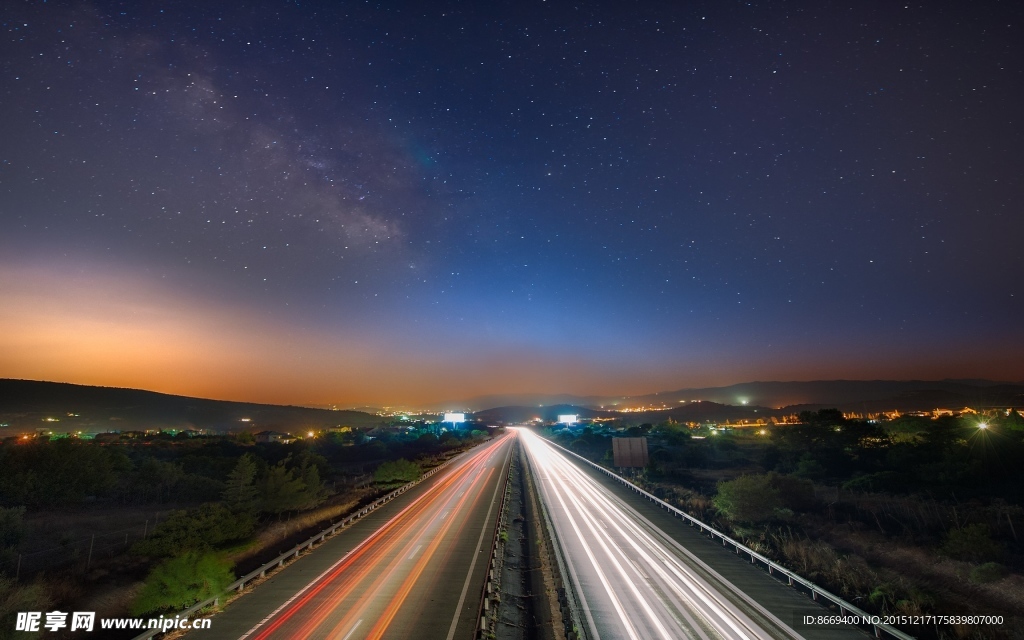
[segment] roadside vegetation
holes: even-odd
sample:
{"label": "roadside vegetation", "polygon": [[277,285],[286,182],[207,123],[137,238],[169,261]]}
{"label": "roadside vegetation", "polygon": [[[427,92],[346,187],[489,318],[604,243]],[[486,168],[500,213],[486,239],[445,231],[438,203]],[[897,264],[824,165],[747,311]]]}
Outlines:
{"label": "roadside vegetation", "polygon": [[99,616],[153,615],[181,609],[220,592],[235,579],[235,572],[250,570],[309,529],[337,519],[395,485],[417,479],[425,470],[486,437],[484,431],[440,431],[437,425],[386,425],[368,432],[344,429],[290,442],[257,444],[251,433],[212,437],[157,435],[88,441],[68,438],[5,441],[0,446],[0,622],[0,630],[13,629],[16,611],[78,606],[78,610],[97,610]]}
{"label": "roadside vegetation", "polygon": [[1018,475],[1024,466],[1024,418],[1015,412],[940,418],[904,417],[881,423],[845,419],[838,410],[801,413],[799,424],[721,431],[670,423],[551,431],[554,441],[610,468],[612,436],[648,436],[650,463],[635,479],[650,491],[868,611],[895,614],[990,614],[1006,616],[1004,625],[989,627],[917,627],[907,630],[921,638],[1024,638],[1024,555],[1024,484]]}

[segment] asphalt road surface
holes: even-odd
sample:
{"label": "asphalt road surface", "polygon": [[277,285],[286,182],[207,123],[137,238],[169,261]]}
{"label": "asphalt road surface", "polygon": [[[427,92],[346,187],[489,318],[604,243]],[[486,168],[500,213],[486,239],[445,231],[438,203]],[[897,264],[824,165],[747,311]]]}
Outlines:
{"label": "asphalt road surface", "polygon": [[540,496],[546,506],[571,574],[566,578],[576,583],[583,611],[583,633],[590,640],[698,638],[708,640],[723,638],[743,640],[801,638],[790,626],[745,596],[725,579],[691,556],[683,547],[624,502],[581,471],[565,456],[527,429],[518,429]]}
{"label": "asphalt road surface", "polygon": [[478,447],[419,486],[368,515],[329,540],[312,553],[302,557],[213,617],[211,629],[189,633],[188,638],[291,639],[354,640],[388,638],[467,640],[475,638],[480,594],[488,567],[486,557],[495,527],[500,494],[516,435],[511,433]]}

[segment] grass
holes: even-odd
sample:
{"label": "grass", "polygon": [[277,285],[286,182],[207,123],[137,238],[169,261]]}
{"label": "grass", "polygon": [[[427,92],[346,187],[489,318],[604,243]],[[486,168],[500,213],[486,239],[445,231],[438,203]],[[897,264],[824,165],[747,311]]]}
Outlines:
{"label": "grass", "polygon": [[[1001,638],[1024,637],[1024,633],[1013,635],[1024,623],[1024,577],[994,563],[978,564],[936,555],[937,538],[911,534],[925,531],[941,521],[945,507],[930,500],[926,505],[907,497],[846,492],[837,496],[835,487],[817,487],[823,506],[817,510],[796,514],[792,522],[799,533],[777,523],[767,527],[741,529],[718,517],[708,497],[690,488],[663,482],[646,486],[651,492],[656,488],[666,501],[744,541],[750,547],[870,612],[898,614],[974,614],[1005,615],[1006,623],[1000,628],[971,629],[952,626],[930,631],[931,637],[971,639],[985,637]],[[876,513],[882,527],[873,521]]]}

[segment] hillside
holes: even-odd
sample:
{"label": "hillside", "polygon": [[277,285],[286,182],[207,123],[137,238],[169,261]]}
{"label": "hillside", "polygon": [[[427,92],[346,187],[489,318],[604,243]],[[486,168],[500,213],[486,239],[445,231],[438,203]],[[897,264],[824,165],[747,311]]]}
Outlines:
{"label": "hillside", "polygon": [[789,412],[806,408],[835,407],[850,411],[879,411],[896,409],[901,411],[928,410],[938,408],[1024,406],[1024,382],[1001,382],[985,380],[817,380],[813,381],[755,381],[720,387],[685,388],[635,396],[585,396],[530,394],[481,396],[445,404],[480,411],[492,407],[547,407],[558,404],[595,409],[609,409],[619,407],[657,406],[676,407],[695,400],[707,401],[723,405],[771,407]]}
{"label": "hillside", "polygon": [[287,431],[343,425],[355,427],[372,427],[380,422],[378,416],[356,411],[343,411],[195,398],[140,390],[24,380],[0,379],[0,425],[0,437],[38,428],[47,428],[57,432],[84,431],[93,432],[135,430],[159,428],[231,431],[273,429]]}

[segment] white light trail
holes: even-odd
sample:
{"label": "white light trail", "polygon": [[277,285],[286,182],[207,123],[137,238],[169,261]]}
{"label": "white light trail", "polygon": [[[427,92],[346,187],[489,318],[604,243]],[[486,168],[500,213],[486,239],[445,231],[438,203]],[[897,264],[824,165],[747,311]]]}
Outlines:
{"label": "white light trail", "polygon": [[[691,555],[655,526],[574,465],[569,459],[528,429],[517,429],[535,475],[538,487],[577,584],[586,603],[590,635],[630,638],[691,638],[695,640],[765,640],[773,638],[802,638],[799,634],[741,594],[731,584],[698,560],[699,571],[683,559]],[[760,614],[769,628],[760,627],[736,602],[742,602]],[[722,591],[733,591],[731,600]]]}

